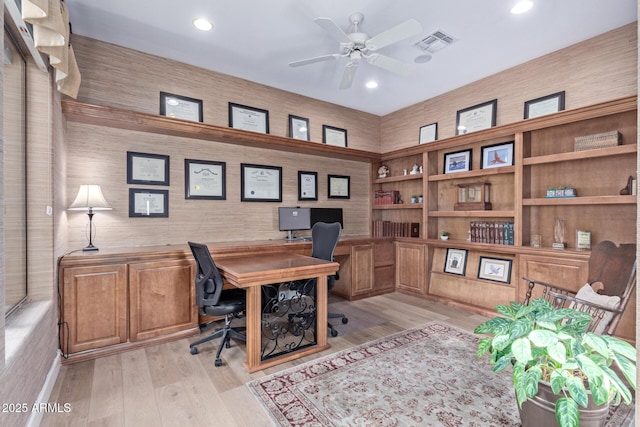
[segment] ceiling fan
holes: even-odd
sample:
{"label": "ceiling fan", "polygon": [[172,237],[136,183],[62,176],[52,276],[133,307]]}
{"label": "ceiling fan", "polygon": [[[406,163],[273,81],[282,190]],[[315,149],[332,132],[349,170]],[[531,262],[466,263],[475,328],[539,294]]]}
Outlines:
{"label": "ceiling fan", "polygon": [[321,17],[314,19],[314,22],[324,29],[335,39],[340,43],[339,53],[325,55],[292,62],[288,66],[296,67],[329,60],[336,60],[342,58],[349,58],[349,62],[346,64],[340,84],[340,89],[346,89],[351,87],[359,62],[363,59],[368,63],[403,76],[409,75],[412,70],[412,66],[390,57],[376,53],[377,50],[419,33],[422,31],[422,26],[416,19],[410,19],[375,36],[370,37],[365,33],[359,31],[359,26],[365,17],[360,12],[349,15],[349,19],[355,30],[348,34],[339,27],[332,19]]}

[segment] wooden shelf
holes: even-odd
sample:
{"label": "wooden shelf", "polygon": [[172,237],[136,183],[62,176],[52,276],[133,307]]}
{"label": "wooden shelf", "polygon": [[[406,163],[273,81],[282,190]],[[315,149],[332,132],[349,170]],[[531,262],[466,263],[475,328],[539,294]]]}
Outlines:
{"label": "wooden shelf", "polygon": [[372,209],[377,210],[387,210],[410,209],[422,209],[423,205],[422,203],[416,203],[414,204],[407,203],[403,204],[396,204],[380,205],[376,205],[372,206]]}
{"label": "wooden shelf", "polygon": [[637,151],[637,144],[631,144],[627,145],[622,145],[613,147],[588,150],[573,152],[560,153],[549,155],[532,157],[523,159],[523,165],[534,165],[558,162],[573,161],[586,159],[619,155],[634,153]]}
{"label": "wooden shelf", "polygon": [[429,217],[462,217],[475,218],[473,217],[482,218],[511,218],[515,216],[515,212],[512,210],[505,211],[503,210],[499,211],[489,210],[484,211],[429,211],[428,214]]}
{"label": "wooden shelf", "polygon": [[432,175],[428,177],[428,181],[439,181],[466,178],[478,177],[487,178],[493,175],[509,174],[513,174],[515,171],[515,166],[504,166],[506,167],[495,168],[476,170],[446,174]]}
{"label": "wooden shelf", "polygon": [[555,198],[541,198],[523,199],[522,202],[523,206],[552,206],[575,205],[605,205],[628,204],[636,204],[636,196],[628,195],[615,195],[613,196],[597,196],[577,197]]}
{"label": "wooden shelf", "polygon": [[405,175],[395,176],[384,178],[378,178],[373,180],[374,185],[375,184],[380,184],[392,182],[397,182],[414,180],[421,179],[423,178],[423,174],[415,174],[411,175]]}
{"label": "wooden shelf", "polygon": [[208,124],[173,118],[112,107],[89,104],[73,100],[65,99],[62,103],[62,108],[65,118],[69,121],[129,130],[205,140],[242,146],[247,146],[334,158],[365,162],[380,161],[380,154],[367,151],[333,146],[314,142],[302,141],[290,138],[253,132]]}

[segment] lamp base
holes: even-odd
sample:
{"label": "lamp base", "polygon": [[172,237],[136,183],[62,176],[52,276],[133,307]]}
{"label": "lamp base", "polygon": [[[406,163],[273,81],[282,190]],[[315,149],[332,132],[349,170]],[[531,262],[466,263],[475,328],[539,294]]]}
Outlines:
{"label": "lamp base", "polygon": [[91,244],[88,245],[88,246],[82,249],[84,253],[84,251],[98,251],[99,249]]}

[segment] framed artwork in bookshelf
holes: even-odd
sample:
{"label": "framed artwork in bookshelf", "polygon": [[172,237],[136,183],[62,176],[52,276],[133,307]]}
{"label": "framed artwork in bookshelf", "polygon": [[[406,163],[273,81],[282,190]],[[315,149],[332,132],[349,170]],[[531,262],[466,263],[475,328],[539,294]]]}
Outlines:
{"label": "framed artwork in bookshelf", "polygon": [[506,166],[512,166],[514,163],[514,141],[510,142],[486,146],[482,147],[481,150],[482,161],[481,168],[483,169],[496,168]]}
{"label": "framed artwork in bookshelf", "polygon": [[444,174],[453,173],[467,171],[471,170],[471,165],[472,149],[457,152],[449,153],[444,154]]}
{"label": "framed artwork in bookshelf", "polygon": [[447,252],[444,270],[445,273],[460,275],[464,276],[466,269],[467,250],[461,249],[447,248]]}
{"label": "framed artwork in bookshelf", "polygon": [[504,283],[510,283],[512,260],[508,259],[493,258],[480,256],[480,260],[478,274],[478,279],[494,281]]}

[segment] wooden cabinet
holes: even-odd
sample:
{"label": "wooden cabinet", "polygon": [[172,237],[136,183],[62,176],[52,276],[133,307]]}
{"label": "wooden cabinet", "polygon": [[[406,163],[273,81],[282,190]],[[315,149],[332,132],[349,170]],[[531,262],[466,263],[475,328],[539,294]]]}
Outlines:
{"label": "wooden cabinet", "polygon": [[426,294],[426,274],[427,269],[426,250],[426,244],[420,243],[396,242],[396,285],[397,289],[420,295]]}

